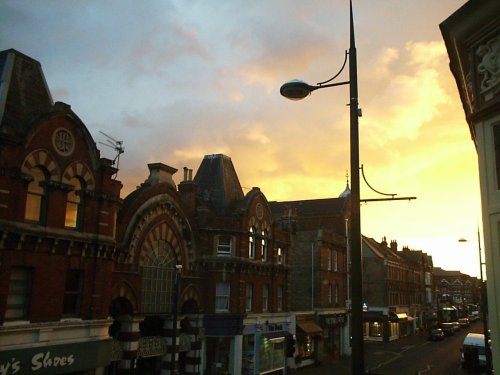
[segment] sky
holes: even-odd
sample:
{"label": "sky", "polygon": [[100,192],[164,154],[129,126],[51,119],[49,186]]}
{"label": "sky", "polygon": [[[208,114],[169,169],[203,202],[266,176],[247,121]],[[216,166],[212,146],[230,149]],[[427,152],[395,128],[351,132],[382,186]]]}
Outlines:
{"label": "sky", "polygon": [[[205,155],[222,153],[231,157],[245,193],[257,185],[269,201],[335,198],[346,188],[346,174],[350,172],[348,86],[341,86],[317,91],[301,102],[290,101],[279,95],[279,87],[295,77],[313,84],[329,79],[341,68],[349,42],[349,4],[347,0],[147,0],[92,0],[64,1],[0,0],[0,50],[13,48],[39,61],[54,100],[68,103],[94,136],[103,157],[114,159],[116,150],[102,144],[108,142],[106,135],[123,142],[124,152],[120,157],[118,178],[123,184],[123,198],[148,177],[147,163],[162,162],[179,170],[174,178],[177,183],[182,180],[184,166],[196,171]],[[477,158],[438,25],[467,1],[463,0],[353,0],[358,67],[359,102],[363,115],[359,120],[360,138],[360,159],[367,181],[377,190],[402,197],[417,196],[417,200],[362,204],[361,210],[361,233],[380,242],[383,238],[433,256],[434,266],[479,277],[478,227],[482,238],[481,209]],[[380,198],[362,180],[361,199]],[[348,80],[347,67],[337,80]]]}

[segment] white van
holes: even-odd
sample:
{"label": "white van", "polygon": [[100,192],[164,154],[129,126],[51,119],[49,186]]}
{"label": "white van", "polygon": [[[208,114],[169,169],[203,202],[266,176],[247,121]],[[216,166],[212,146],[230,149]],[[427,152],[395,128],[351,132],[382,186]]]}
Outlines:
{"label": "white van", "polygon": [[464,340],[463,345],[461,349],[461,362],[462,368],[477,370],[477,367],[484,368],[486,367],[486,361],[485,340],[483,334],[475,333],[468,333]]}

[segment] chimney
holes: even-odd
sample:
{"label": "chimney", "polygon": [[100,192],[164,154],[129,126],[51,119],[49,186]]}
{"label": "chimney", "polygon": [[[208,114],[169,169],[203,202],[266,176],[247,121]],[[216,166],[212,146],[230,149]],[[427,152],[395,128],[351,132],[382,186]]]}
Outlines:
{"label": "chimney", "polygon": [[196,195],[198,190],[198,186],[192,179],[192,169],[188,169],[187,167],[184,167],[184,179],[178,186],[178,190],[180,194],[182,200],[190,215],[194,215],[196,208]]}
{"label": "chimney", "polygon": [[385,247],[387,247],[387,241],[385,236],[383,236],[382,239],[381,245]]}
{"label": "chimney", "polygon": [[397,252],[397,242],[396,240],[392,240],[390,244],[390,247],[392,251]]}
{"label": "chimney", "polygon": [[162,163],[149,163],[148,167],[150,171],[150,175],[146,181],[148,184],[152,185],[160,183],[167,183],[175,189],[177,188],[173,180],[173,176],[178,170]]}

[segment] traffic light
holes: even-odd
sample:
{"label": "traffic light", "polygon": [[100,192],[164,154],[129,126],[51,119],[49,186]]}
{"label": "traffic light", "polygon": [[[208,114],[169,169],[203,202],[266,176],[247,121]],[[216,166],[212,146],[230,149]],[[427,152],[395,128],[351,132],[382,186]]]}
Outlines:
{"label": "traffic light", "polygon": [[295,345],[296,339],[295,341],[294,335],[287,335],[286,338],[286,356],[289,357],[294,357],[295,351]]}

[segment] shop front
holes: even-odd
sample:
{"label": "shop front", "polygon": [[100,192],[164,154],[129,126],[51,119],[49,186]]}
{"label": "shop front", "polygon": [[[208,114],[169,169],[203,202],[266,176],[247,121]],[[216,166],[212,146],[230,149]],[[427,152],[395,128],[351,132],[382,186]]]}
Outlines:
{"label": "shop front", "polygon": [[205,348],[206,346],[205,360],[203,365],[205,374],[210,375],[218,375],[239,374],[242,370],[242,363],[241,352],[243,349],[243,316],[239,314],[208,314],[204,316],[203,322],[205,333]]}
{"label": "shop front", "polygon": [[316,356],[321,352],[320,348],[322,339],[323,329],[315,322],[313,318],[302,318],[298,316],[297,318],[296,343],[298,351],[297,364],[298,367],[307,366],[322,360]]}
{"label": "shop front", "polygon": [[88,341],[84,342],[42,346],[37,346],[21,349],[8,350],[0,351],[0,372],[2,375],[27,374],[48,375],[57,374],[65,374],[94,373],[91,371],[103,368],[109,364],[111,356],[112,340],[108,339],[106,340]]}
{"label": "shop front", "polygon": [[364,340],[369,341],[391,341],[399,338],[399,322],[397,316],[391,313],[387,315],[382,311],[367,311],[363,313],[363,328]]}
{"label": "shop front", "polygon": [[290,329],[290,324],[288,321],[276,319],[273,323],[268,320],[263,324],[249,319],[245,323],[243,335],[242,354],[242,375],[249,375],[265,374],[270,375],[282,375],[286,373],[286,360],[287,338],[291,336]]}
{"label": "shop front", "polygon": [[339,359],[342,354],[341,349],[343,346],[342,337],[343,339],[343,329],[345,329],[347,320],[345,314],[326,314],[322,315],[319,315],[319,324],[323,330],[323,363],[329,363]]}

